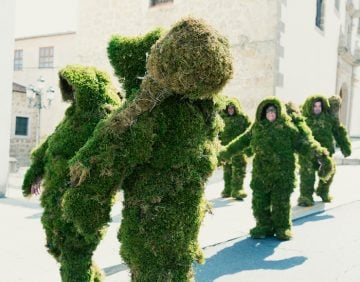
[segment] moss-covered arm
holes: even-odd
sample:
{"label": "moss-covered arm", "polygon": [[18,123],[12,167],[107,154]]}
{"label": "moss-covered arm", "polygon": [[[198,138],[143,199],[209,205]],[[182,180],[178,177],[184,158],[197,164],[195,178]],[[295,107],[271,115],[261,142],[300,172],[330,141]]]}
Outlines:
{"label": "moss-covered arm", "polygon": [[227,161],[231,159],[234,156],[239,154],[243,152],[250,146],[251,136],[251,128],[250,128],[241,135],[236,138],[225,147],[218,153],[218,158],[219,162]]}
{"label": "moss-covered arm", "polygon": [[343,124],[341,124],[339,120],[337,118],[333,118],[333,134],[337,144],[339,145],[341,151],[345,158],[351,155],[351,142],[346,129]]}
{"label": "moss-covered arm", "polygon": [[44,174],[45,157],[45,153],[48,147],[48,141],[50,137],[48,137],[41,145],[32,152],[31,159],[32,160],[30,168],[27,171],[24,178],[22,186],[22,191],[24,196],[31,196],[31,189],[32,185],[40,180]]}
{"label": "moss-covered arm", "polygon": [[297,119],[291,118],[295,123],[299,133],[295,137],[295,148],[299,154],[308,155],[311,159],[315,159],[319,162],[320,166],[318,172],[319,177],[324,180],[328,180],[333,174],[335,170],[335,165],[327,149],[321,146],[319,142],[315,140],[310,129],[302,118],[298,117]]}

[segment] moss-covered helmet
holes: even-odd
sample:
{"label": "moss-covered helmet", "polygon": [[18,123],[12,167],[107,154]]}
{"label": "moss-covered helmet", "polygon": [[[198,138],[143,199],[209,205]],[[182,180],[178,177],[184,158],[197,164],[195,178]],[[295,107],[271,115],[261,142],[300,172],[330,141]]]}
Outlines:
{"label": "moss-covered helmet", "polygon": [[150,75],[164,87],[177,94],[181,94],[191,99],[204,99],[211,98],[222,89],[233,73],[232,60],[230,55],[229,44],[226,38],[221,35],[202,20],[189,17],[178,21],[164,37],[160,38],[152,48],[147,63],[147,69]]}

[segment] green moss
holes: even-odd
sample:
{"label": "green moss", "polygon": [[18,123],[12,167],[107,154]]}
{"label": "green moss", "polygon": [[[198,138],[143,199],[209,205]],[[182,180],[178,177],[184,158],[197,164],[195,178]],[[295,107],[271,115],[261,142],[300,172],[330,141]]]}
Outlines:
{"label": "green moss", "polygon": [[[253,192],[253,198],[252,203],[253,213],[256,220],[256,227],[249,233],[256,238],[274,235],[282,240],[291,238],[290,200],[290,196],[295,186],[295,158],[294,153],[310,154],[311,151],[315,154],[321,154],[321,150],[314,142],[307,130],[299,129],[292,121],[285,111],[285,107],[276,97],[270,97],[263,100],[259,105],[256,112],[256,119],[251,128],[231,142],[226,146],[226,150],[222,151],[219,155],[220,159],[229,159],[235,155],[239,154],[245,150],[250,146],[255,155],[253,162],[252,178],[250,186]],[[273,122],[269,122],[265,116],[265,111],[268,105],[274,105],[277,111],[277,119]]]}
{"label": "green moss", "polygon": [[141,79],[145,74],[146,70],[146,57],[149,52],[151,47],[160,37],[164,31],[158,28],[142,36],[130,37],[119,35],[113,35],[108,45],[107,51],[110,62],[114,69],[115,73],[126,92],[127,99],[132,99],[140,89]]}
{"label": "green moss", "polygon": [[158,41],[152,48],[147,64],[147,68],[150,75],[154,77],[162,86],[176,93],[182,94],[185,93],[188,98],[195,99],[203,99],[212,98],[215,93],[219,92],[232,75],[233,71],[228,41],[214,29],[201,20],[189,17],[180,21],[173,26],[169,32]]}
{"label": "green moss", "polygon": [[[197,241],[198,232],[207,206],[204,199],[204,188],[205,182],[217,165],[215,141],[221,127],[218,112],[216,94],[230,77],[232,68],[227,41],[202,21],[189,18],[179,22],[152,48],[147,65],[148,74],[144,78],[136,98],[117,111],[107,120],[99,124],[93,136],[70,162],[74,182],[80,186],[67,192],[63,202],[66,218],[73,223],[90,244],[98,244],[104,229],[108,224],[112,198],[117,189],[122,188],[125,196],[122,222],[119,237],[121,244],[121,255],[130,268],[133,281],[189,281],[192,277],[191,266],[194,260],[203,261],[203,257]],[[158,71],[156,64],[162,67],[166,66],[171,58],[172,66],[162,76]],[[191,87],[183,87],[178,84],[191,76]],[[185,39],[190,39],[197,44],[188,44]],[[76,208],[79,201],[84,208]]]}
{"label": "green moss", "polygon": [[[336,151],[334,147],[335,141],[339,146],[344,156],[349,156],[351,153],[351,144],[345,128],[339,121],[337,112],[340,105],[340,100],[335,97],[328,99],[326,97],[319,95],[314,95],[307,98],[302,108],[302,111],[307,125],[311,130],[314,137],[331,155]],[[298,201],[300,205],[307,205],[313,200],[312,196],[314,192],[315,174],[319,167],[318,161],[312,156],[308,156],[304,155],[299,158],[301,168],[300,171],[300,180],[301,178],[300,189],[301,194]],[[335,171],[326,179],[320,179],[319,182],[318,193],[326,202],[330,200],[329,190]],[[313,105],[316,101],[320,101],[323,106],[323,110],[321,114],[317,115],[313,114]],[[326,162],[322,161],[323,165],[318,175],[324,174],[322,171],[334,165],[334,160]]]}
{"label": "green moss", "polygon": [[[220,131],[219,138],[222,145],[226,145],[236,137],[241,134],[250,126],[250,122],[248,116],[243,112],[241,108],[240,103],[237,98],[232,98],[226,97],[223,103],[220,114],[224,122],[225,127],[221,133]],[[224,165],[224,189],[222,192],[222,197],[229,197],[231,196],[239,200],[244,198],[247,196],[244,190],[243,184],[246,173],[246,169],[247,159],[246,154],[241,154],[241,155],[233,157],[228,163]],[[229,106],[233,106],[235,109],[234,115],[229,115],[227,111]]]}
{"label": "green moss", "polygon": [[339,117],[339,113],[342,102],[342,100],[340,96],[332,96],[328,98],[329,103],[330,107],[330,113],[336,117]]}
{"label": "green moss", "polygon": [[76,65],[71,65],[59,71],[60,85],[64,99],[72,102],[62,121],[56,128],[54,132],[33,154],[33,160],[24,180],[23,187],[23,193],[28,196],[31,186],[37,177],[43,178],[43,192],[41,196],[41,204],[44,209],[41,221],[45,230],[48,250],[60,264],[60,269],[62,281],[80,282],[87,281],[97,281],[100,274],[96,272],[96,267],[92,266],[90,250],[94,250],[97,245],[90,243],[77,231],[72,223],[64,221],[61,202],[64,194],[69,188],[70,183],[68,162],[85,143],[92,133],[97,123],[108,115],[109,107],[117,107],[120,103],[119,98],[111,85],[108,75],[103,72],[91,67],[83,67]]}

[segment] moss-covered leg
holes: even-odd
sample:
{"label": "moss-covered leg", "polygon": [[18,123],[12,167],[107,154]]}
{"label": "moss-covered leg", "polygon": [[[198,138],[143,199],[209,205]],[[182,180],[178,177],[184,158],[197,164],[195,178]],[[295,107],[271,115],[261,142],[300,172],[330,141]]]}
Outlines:
{"label": "moss-covered leg", "polygon": [[154,170],[142,167],[137,171],[135,176],[141,172],[142,176],[135,184],[130,180],[124,183],[124,187],[134,184],[131,188],[123,190],[125,197],[122,222],[119,234],[119,239],[121,243],[121,255],[130,268],[132,275],[132,281],[190,281],[193,276],[191,266],[194,259],[202,263],[203,257],[197,241],[199,229],[205,210],[203,195],[204,190],[201,181],[184,181],[181,176],[184,171],[166,171],[166,179]]}
{"label": "moss-covered leg", "polygon": [[46,236],[46,246],[49,253],[59,262],[60,262],[61,251],[61,247],[59,243],[60,238],[58,236],[60,231],[58,226],[60,225],[61,227],[61,222],[59,225],[59,221],[61,221],[61,213],[58,205],[57,207],[51,208],[44,208],[44,211],[41,220]]}
{"label": "moss-covered leg", "polygon": [[331,202],[332,198],[333,197],[329,195],[329,189],[334,177],[335,171],[334,172],[334,173],[326,182],[321,179],[319,181],[318,188],[317,186],[316,193],[319,197],[320,196],[323,202]]}
{"label": "moss-covered leg", "polygon": [[[274,189],[271,194],[271,205],[272,213],[271,211],[273,225],[275,230],[275,235],[277,239],[284,240],[288,240],[292,238],[291,229],[291,212],[290,195],[292,194],[286,191],[282,191],[279,189]],[[279,186],[275,188],[280,188]]]}
{"label": "moss-covered leg", "polygon": [[237,200],[241,200],[247,197],[247,195],[245,191],[243,186],[244,180],[246,174],[246,170],[247,160],[245,155],[241,154],[232,158],[232,168],[231,189],[231,196]]}
{"label": "moss-covered leg", "polygon": [[231,196],[231,189],[232,171],[232,165],[231,163],[227,163],[223,165],[224,181],[224,188],[221,194],[222,196],[222,197],[226,198]]}
{"label": "moss-covered leg", "polygon": [[252,238],[264,238],[268,236],[272,236],[273,234],[270,205],[271,198],[270,192],[261,191],[253,190],[253,194],[252,203],[253,214],[256,220],[256,226],[250,230],[250,234]]}
{"label": "moss-covered leg", "polygon": [[300,195],[298,199],[298,205],[301,206],[310,206],[314,205],[313,194],[314,193],[315,175],[316,171],[312,160],[308,157],[300,155],[299,157],[300,167]]}
{"label": "moss-covered leg", "polygon": [[60,262],[61,262],[60,272],[61,276],[63,282],[98,282],[103,281],[103,275],[101,270],[97,266],[93,264],[92,259],[92,253],[96,247],[95,245],[91,245],[85,241],[83,237],[76,233],[73,226],[70,224],[68,224],[68,233],[72,234],[71,238],[67,233],[67,239],[65,240]]}
{"label": "moss-covered leg", "polygon": [[[102,273],[91,263],[91,256],[97,244],[87,242],[85,242],[85,238],[76,231],[74,225],[65,221],[59,200],[63,197],[60,189],[51,193],[51,189],[47,189],[43,194],[47,200],[47,204],[44,208],[44,212],[41,220],[43,224],[46,234],[48,252],[53,255],[60,264],[60,271],[63,282],[84,282],[101,281]],[[50,198],[52,198],[54,205],[49,206]]]}

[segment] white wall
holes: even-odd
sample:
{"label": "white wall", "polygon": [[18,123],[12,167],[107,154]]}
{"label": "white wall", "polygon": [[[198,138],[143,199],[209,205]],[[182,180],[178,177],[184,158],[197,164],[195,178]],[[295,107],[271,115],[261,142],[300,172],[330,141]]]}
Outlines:
{"label": "white wall", "polygon": [[352,96],[350,102],[349,100],[351,107],[350,117],[349,132],[350,136],[356,137],[360,137],[360,66],[354,68],[354,78],[353,91]]}
{"label": "white wall", "polygon": [[0,61],[0,101],[1,99],[0,118],[1,123],[0,130],[0,197],[5,196],[6,190],[9,167],[9,157],[10,137],[11,115],[12,80],[13,69],[14,39],[14,29],[15,7],[15,1],[11,0],[3,0],[1,4],[0,15],[0,34],[1,38]]}
{"label": "white wall", "polygon": [[[276,87],[276,95],[285,100],[291,100],[296,103],[302,103],[306,97],[312,94],[319,93],[329,96],[334,95],[336,90],[336,83],[338,48],[338,43],[340,27],[340,13],[335,10],[335,5],[334,0],[329,0],[325,1],[324,31],[322,31],[315,26],[316,6],[316,0],[303,0],[301,1],[289,0],[282,6],[282,14],[281,19],[285,24],[283,33],[281,33],[280,43],[284,48],[284,56],[280,59],[279,66],[279,70],[283,75],[283,87]],[[341,1],[341,9],[345,9],[345,1]]]}

